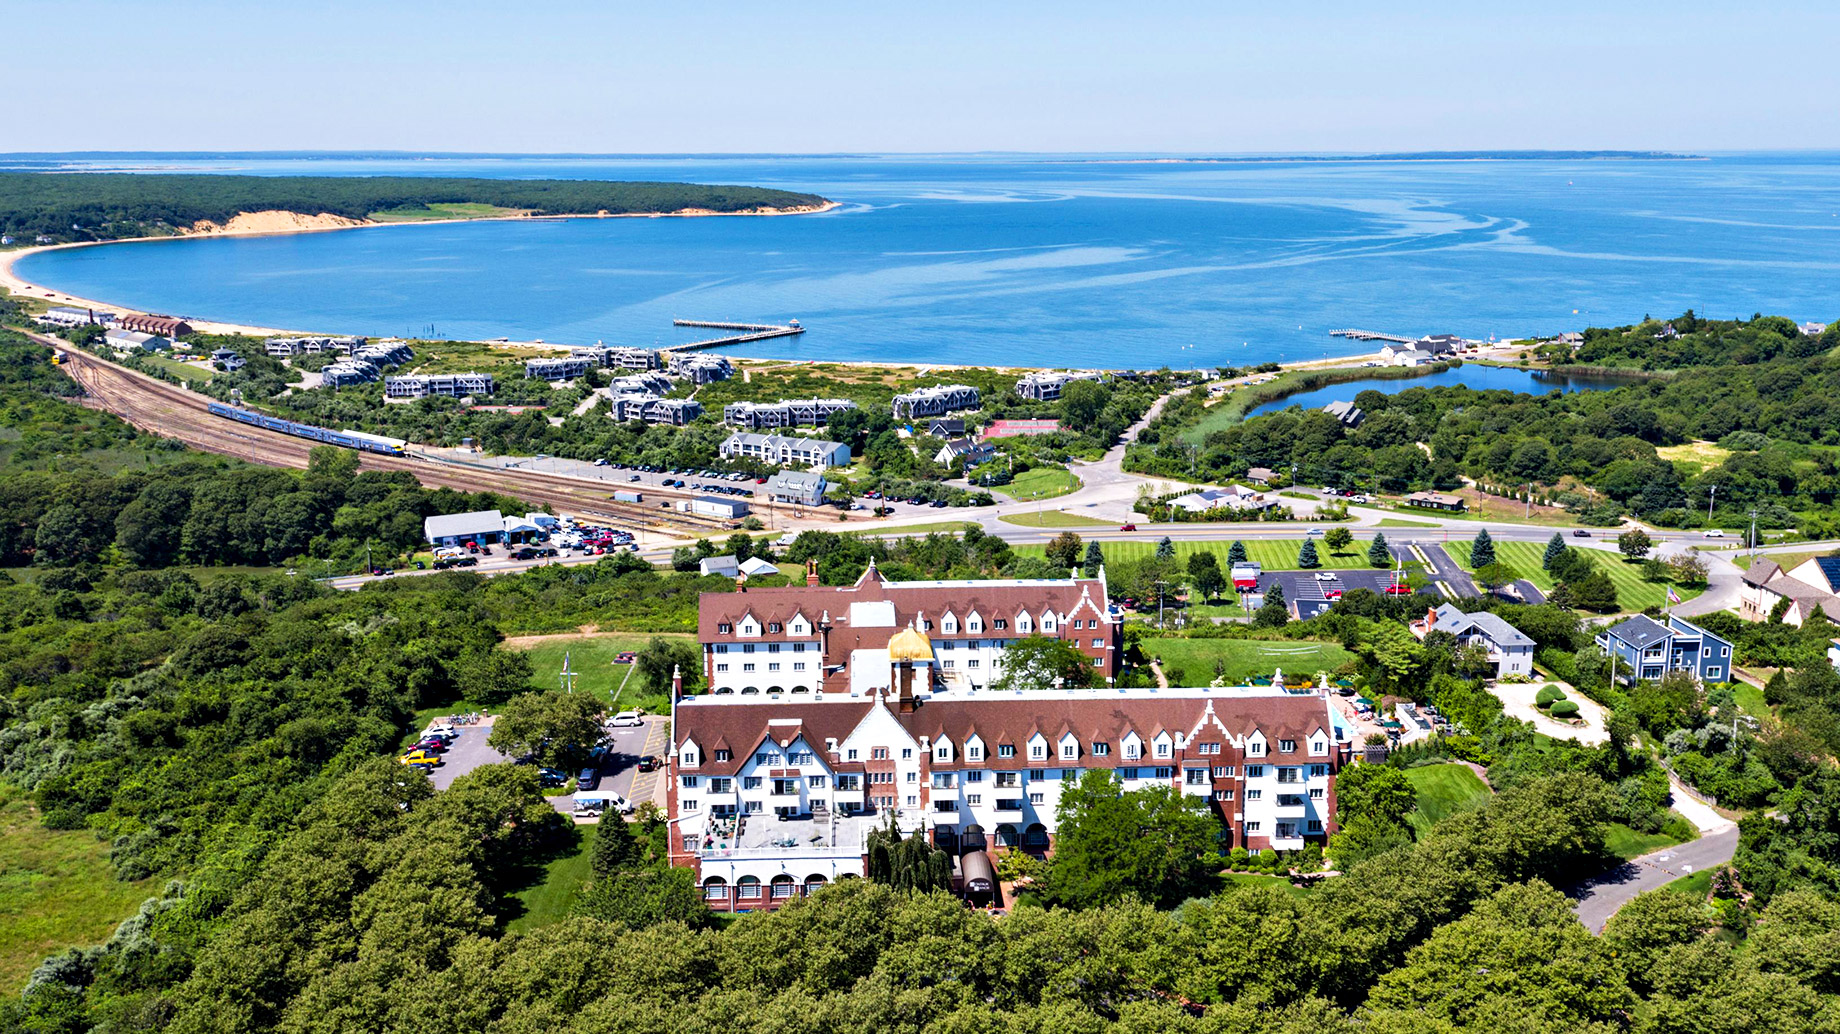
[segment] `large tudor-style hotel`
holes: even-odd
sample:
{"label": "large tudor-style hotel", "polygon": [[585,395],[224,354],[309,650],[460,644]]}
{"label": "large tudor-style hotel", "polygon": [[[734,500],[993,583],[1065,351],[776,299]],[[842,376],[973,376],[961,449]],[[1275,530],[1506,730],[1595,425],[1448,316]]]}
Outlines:
{"label": "large tudor-style hotel", "polygon": [[864,836],[893,817],[905,834],[921,834],[953,857],[955,878],[968,898],[987,900],[996,888],[992,856],[1009,850],[1052,851],[1060,788],[1092,768],[1110,769],[1128,790],[1164,784],[1207,803],[1222,824],[1222,848],[1295,850],[1333,830],[1334,777],[1351,750],[1350,735],[1321,691],[1259,686],[1219,688],[990,690],[1003,647],[1021,635],[1051,635],[1073,642],[1108,682],[1118,672],[1122,617],[1107,601],[1104,579],[891,583],[872,567],[853,587],[806,586],[703,595],[699,632],[711,692],[675,700],[669,800],[673,863],[694,869],[712,909],[767,909],[840,878],[865,875]]}

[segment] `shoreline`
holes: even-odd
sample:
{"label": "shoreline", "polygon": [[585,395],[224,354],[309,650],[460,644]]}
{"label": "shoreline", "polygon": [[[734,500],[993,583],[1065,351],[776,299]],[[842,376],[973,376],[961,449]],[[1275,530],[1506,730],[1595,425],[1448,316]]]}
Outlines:
{"label": "shoreline", "polygon": [[[695,209],[648,213],[587,213],[560,215],[501,215],[392,221],[368,220],[272,228],[218,228],[168,235],[31,246],[0,252],[0,286],[14,295],[53,303],[124,314],[150,314],[146,309],[72,295],[25,279],[15,272],[15,264],[24,257],[53,251],[205,238],[277,236],[387,227],[440,225],[505,221],[554,221],[578,219],[752,217],[771,217],[821,214],[842,207],[842,202],[827,199],[823,205],[791,208],[729,212]],[[256,337],[339,333],[343,331],[289,329],[182,316],[196,331],[209,334],[235,334]],[[287,214],[308,220],[320,217]],[[237,217],[266,213],[239,213]]]}

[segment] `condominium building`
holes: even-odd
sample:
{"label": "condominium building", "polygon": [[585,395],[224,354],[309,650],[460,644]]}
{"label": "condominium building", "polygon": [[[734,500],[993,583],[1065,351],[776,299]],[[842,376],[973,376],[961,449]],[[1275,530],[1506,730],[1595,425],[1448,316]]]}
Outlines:
{"label": "condominium building", "polygon": [[851,450],[846,444],[819,439],[738,432],[725,440],[720,447],[721,458],[750,457],[767,464],[796,467],[829,466],[847,466],[851,460]]}
{"label": "condominium building", "polygon": [[612,406],[611,417],[617,421],[639,420],[648,423],[680,426],[690,423],[702,414],[704,407],[693,399],[671,399],[648,394],[618,394],[611,397]]}
{"label": "condominium building", "polygon": [[1054,401],[1060,398],[1067,384],[1077,380],[1100,382],[1105,376],[1097,371],[1034,371],[1017,380],[1015,392],[1022,397],[1038,401]]}
{"label": "condominium building", "polygon": [[552,382],[575,379],[585,375],[589,369],[600,365],[595,359],[571,356],[566,358],[556,357],[527,359],[525,365],[525,379],[541,379]]}
{"label": "condominium building", "polygon": [[733,374],[733,364],[725,357],[699,352],[671,353],[666,367],[671,375],[688,379],[694,383],[700,384],[729,379]]}
{"label": "condominium building", "polygon": [[961,410],[976,409],[981,404],[978,389],[965,385],[935,385],[895,396],[891,402],[894,419],[921,419]]}
{"label": "condominium building", "polygon": [[413,375],[384,378],[386,398],[411,399],[438,396],[451,397],[488,396],[494,393],[494,379],[492,375],[474,372],[465,374]]}
{"label": "condominium building", "polygon": [[743,402],[730,403],[724,407],[724,422],[754,430],[806,426],[824,426],[834,414],[857,409],[856,403],[848,399],[828,398],[782,400],[773,403]]}

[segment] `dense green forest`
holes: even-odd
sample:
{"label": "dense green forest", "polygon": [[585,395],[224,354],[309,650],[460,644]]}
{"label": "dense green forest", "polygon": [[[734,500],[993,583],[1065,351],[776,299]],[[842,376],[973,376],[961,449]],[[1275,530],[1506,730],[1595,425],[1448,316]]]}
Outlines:
{"label": "dense green forest", "polygon": [[[1800,335],[1788,321],[1767,316],[1743,323],[1682,320],[1692,330],[1662,343],[1637,327],[1591,336],[1582,351],[1605,362],[1648,346],[1671,349],[1683,361],[1718,360],[1717,364],[1690,366],[1612,390],[1540,395],[1452,386],[1407,389],[1393,395],[1364,390],[1353,399],[1367,419],[1351,430],[1326,413],[1295,408],[1253,418],[1206,434],[1197,444],[1185,434],[1206,415],[1206,394],[1195,390],[1172,399],[1126,458],[1130,469],[1166,476],[1186,475],[1192,462],[1206,479],[1238,479],[1252,466],[1298,471],[1299,480],[1389,492],[1458,488],[1468,479],[1507,491],[1531,481],[1540,500],[1568,506],[1587,523],[1613,525],[1625,512],[1670,528],[1706,525],[1708,499],[1715,503],[1711,526],[1739,527],[1756,507],[1761,528],[1799,527],[1816,536],[1840,531],[1831,509],[1840,492],[1840,388],[1840,326],[1817,338]],[[1694,442],[1715,443],[1722,458],[1708,465],[1677,464],[1658,450]]]}
{"label": "dense green forest", "polygon": [[45,234],[58,241],[100,240],[178,232],[202,220],[221,224],[243,212],[284,211],[311,215],[325,213],[361,220],[382,213],[412,216],[432,205],[476,205],[541,215],[666,213],[690,208],[724,212],[823,205],[825,199],[816,195],[755,187],[651,182],[399,177],[278,177],[200,174],[152,175],[113,173],[0,173],[0,231],[17,236]]}

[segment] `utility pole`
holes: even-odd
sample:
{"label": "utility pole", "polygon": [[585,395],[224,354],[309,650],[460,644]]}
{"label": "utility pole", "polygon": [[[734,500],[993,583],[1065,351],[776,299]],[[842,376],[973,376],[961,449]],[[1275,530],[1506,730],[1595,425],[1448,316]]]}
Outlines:
{"label": "utility pole", "polygon": [[1714,502],[1718,485],[1711,485],[1709,491],[1708,518],[1708,527],[1712,524],[1713,517]]}
{"label": "utility pole", "polygon": [[571,670],[570,657],[570,652],[565,651],[565,659],[559,679],[561,689],[565,692],[573,692],[575,687],[575,673]]}
{"label": "utility pole", "polygon": [[367,574],[374,574],[375,570],[372,560],[371,545],[367,542],[366,548],[367,564]]}
{"label": "utility pole", "polygon": [[1163,590],[1166,583],[1160,578],[1154,582],[1157,589],[1158,603],[1158,624],[1159,630],[1164,629],[1164,594]]}
{"label": "utility pole", "polygon": [[1749,512],[1750,523],[1749,538],[1749,542],[1751,549],[1751,558],[1754,563],[1757,553],[1757,549],[1758,545],[1756,531],[1756,519],[1759,512],[1753,507]]}
{"label": "utility pole", "polygon": [[1525,497],[1524,520],[1530,519],[1531,495],[1531,483],[1526,483],[1523,487],[1526,493]]}

